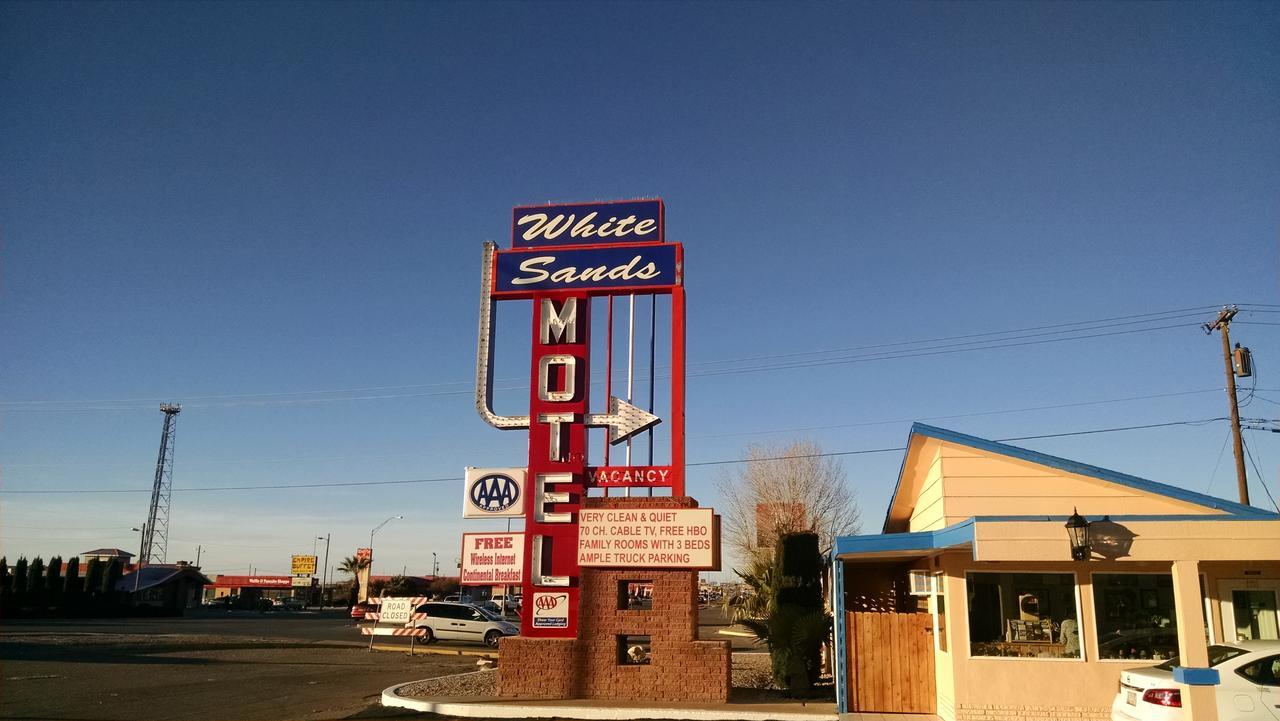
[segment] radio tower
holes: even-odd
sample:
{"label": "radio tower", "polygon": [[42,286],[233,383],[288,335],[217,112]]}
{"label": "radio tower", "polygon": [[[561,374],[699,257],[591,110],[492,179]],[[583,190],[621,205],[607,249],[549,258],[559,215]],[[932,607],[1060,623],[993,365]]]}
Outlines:
{"label": "radio tower", "polygon": [[144,528],[144,538],[141,550],[140,564],[159,563],[166,563],[170,502],[172,487],[173,457],[176,428],[176,415],[181,412],[181,404],[161,404],[160,409],[164,414],[164,422],[147,522]]}

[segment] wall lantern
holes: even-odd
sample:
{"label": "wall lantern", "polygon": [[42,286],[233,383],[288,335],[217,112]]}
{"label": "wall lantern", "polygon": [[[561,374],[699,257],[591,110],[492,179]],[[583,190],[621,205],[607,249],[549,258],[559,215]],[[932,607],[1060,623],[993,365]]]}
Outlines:
{"label": "wall lantern", "polygon": [[1068,519],[1065,525],[1071,546],[1071,555],[1073,560],[1079,561],[1088,560],[1090,556],[1090,544],[1089,533],[1091,524],[1087,519],[1078,514],[1077,510],[1073,508],[1073,513]]}

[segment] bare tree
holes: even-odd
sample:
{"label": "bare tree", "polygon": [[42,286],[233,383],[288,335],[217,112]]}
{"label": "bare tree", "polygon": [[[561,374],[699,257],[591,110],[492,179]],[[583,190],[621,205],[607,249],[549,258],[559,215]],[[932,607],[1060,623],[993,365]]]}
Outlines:
{"label": "bare tree", "polygon": [[745,462],[731,471],[722,472],[716,479],[716,486],[722,498],[721,512],[723,538],[740,563],[748,564],[764,552],[770,552],[779,536],[786,533],[808,531],[818,533],[821,550],[825,553],[832,548],[836,536],[858,533],[860,525],[860,510],[854,494],[847,485],[844,468],[838,459],[823,455],[822,448],[812,441],[800,441],[786,446],[754,445],[748,447]]}

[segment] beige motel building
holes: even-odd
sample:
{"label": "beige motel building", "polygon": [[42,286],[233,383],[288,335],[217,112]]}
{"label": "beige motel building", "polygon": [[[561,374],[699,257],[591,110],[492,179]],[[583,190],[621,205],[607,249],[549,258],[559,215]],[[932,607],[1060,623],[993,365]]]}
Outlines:
{"label": "beige motel building", "polygon": [[[880,534],[839,537],[833,550],[837,698],[840,712],[936,714],[940,719],[1108,719],[1122,670],[1175,657],[1188,669],[1207,667],[1207,645],[1253,638],[1278,639],[1277,597],[1280,592],[1280,515],[1157,482],[918,423],[912,428],[897,484]],[[1215,719],[1212,685],[1181,686],[1186,718]],[[1065,523],[1076,513],[1088,521],[1090,548],[1074,553]],[[1194,672],[1181,677],[1200,681]]]}

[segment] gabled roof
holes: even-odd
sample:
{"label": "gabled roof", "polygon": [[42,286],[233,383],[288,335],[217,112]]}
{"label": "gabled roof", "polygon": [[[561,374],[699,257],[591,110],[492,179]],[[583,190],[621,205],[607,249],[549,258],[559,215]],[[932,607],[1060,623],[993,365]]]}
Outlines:
{"label": "gabled roof", "polygon": [[[209,579],[194,568],[185,565],[181,566],[174,564],[155,564],[144,566],[139,570],[125,575],[116,583],[116,590],[123,591],[145,590],[152,587],[162,585],[181,576],[185,576],[202,585],[211,583]],[[140,574],[135,578],[135,574]]]}
{"label": "gabled roof", "polygon": [[113,556],[119,558],[131,558],[135,555],[125,550],[115,548],[103,548],[82,552],[80,556]]}
{"label": "gabled roof", "polygon": [[902,466],[886,514],[884,531],[888,532],[891,515],[902,489],[907,460],[913,445],[930,438],[1041,465],[1081,476],[1093,478],[1131,488],[1142,492],[1218,510],[1227,515],[1252,518],[1261,517],[1280,518],[1279,514],[1155,481],[1055,456],[916,422],[911,428]]}

